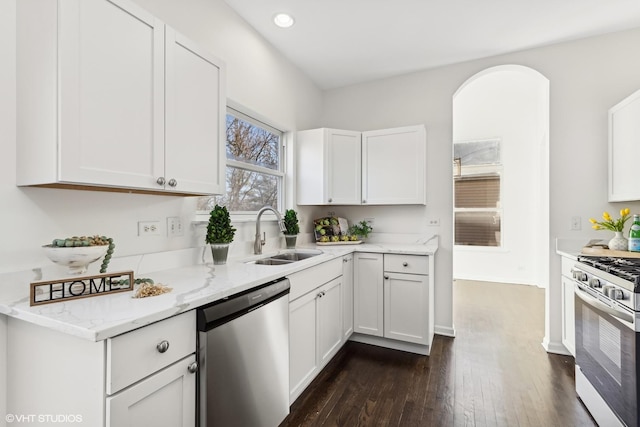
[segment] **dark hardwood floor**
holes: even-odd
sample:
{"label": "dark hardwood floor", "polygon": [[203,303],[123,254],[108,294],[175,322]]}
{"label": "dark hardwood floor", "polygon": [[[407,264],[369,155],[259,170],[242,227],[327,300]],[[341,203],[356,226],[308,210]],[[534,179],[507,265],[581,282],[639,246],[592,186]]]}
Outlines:
{"label": "dark hardwood floor", "polygon": [[573,358],[546,353],[541,345],[544,334],[544,291],[536,287],[465,281],[455,281],[454,286],[454,320],[456,339],[435,335],[431,355],[427,357],[349,341],[291,407],[291,413],[280,426],[563,426],[595,426],[594,422],[575,394]]}

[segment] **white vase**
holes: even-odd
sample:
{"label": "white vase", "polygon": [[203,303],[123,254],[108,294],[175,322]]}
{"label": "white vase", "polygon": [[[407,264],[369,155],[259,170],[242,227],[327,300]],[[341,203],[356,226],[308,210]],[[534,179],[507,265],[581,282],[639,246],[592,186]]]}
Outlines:
{"label": "white vase", "polygon": [[628,249],[628,239],[623,236],[622,232],[615,232],[615,236],[609,241],[608,245],[610,250],[625,251],[629,250]]}

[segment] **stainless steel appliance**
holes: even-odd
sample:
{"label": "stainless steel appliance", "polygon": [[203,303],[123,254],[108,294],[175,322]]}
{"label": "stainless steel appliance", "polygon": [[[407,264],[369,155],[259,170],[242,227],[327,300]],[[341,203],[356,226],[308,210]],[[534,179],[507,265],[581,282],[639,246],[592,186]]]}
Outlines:
{"label": "stainless steel appliance", "polygon": [[638,370],[640,315],[640,258],[619,258],[580,256],[572,271],[575,282],[576,360],[576,391],[596,421],[601,426],[624,426],[637,427],[639,423],[638,400],[639,393]]}
{"label": "stainless steel appliance", "polygon": [[213,303],[198,310],[198,357],[200,368],[198,379],[198,425],[204,427],[224,426],[277,427],[289,413],[289,307],[289,281],[283,278],[234,296]]}

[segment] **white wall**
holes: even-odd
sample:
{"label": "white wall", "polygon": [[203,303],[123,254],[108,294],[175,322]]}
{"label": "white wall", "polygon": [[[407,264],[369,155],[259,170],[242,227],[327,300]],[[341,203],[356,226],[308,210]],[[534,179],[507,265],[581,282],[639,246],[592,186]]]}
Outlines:
{"label": "white wall", "polygon": [[[543,115],[545,110],[548,116],[548,82],[544,77],[532,70],[524,67],[505,66],[490,69],[475,76],[456,93],[453,103],[453,142],[497,137],[501,139],[502,181],[501,204],[503,210],[501,221],[502,246],[497,248],[455,246],[453,258],[453,278],[544,286],[546,281],[539,283],[537,269],[547,255],[538,243],[538,236],[542,230],[538,220],[542,214],[548,214],[539,210],[541,196],[539,186],[541,171],[545,169],[539,154],[547,144],[548,122]],[[539,109],[542,100],[547,102],[546,109]],[[548,198],[547,189],[543,197]]]}
{"label": "white wall", "polygon": [[[550,266],[544,344],[548,350],[561,349],[560,263],[555,251],[555,238],[578,238],[607,237],[588,228],[588,217],[600,215],[604,208],[616,213],[624,205],[607,203],[607,109],[640,87],[640,57],[634,53],[640,44],[640,29],[628,31],[429,70],[329,91],[325,95],[323,126],[364,130],[422,123],[427,127],[428,149],[428,205],[421,209],[412,210],[410,219],[404,214],[402,224],[393,220],[403,208],[389,208],[379,211],[380,221],[388,226],[386,231],[390,232],[399,227],[407,228],[409,220],[418,230],[424,226],[425,217],[440,217],[441,247],[436,257],[436,324],[441,329],[452,328],[452,192],[451,188],[452,96],[468,78],[489,67],[506,64],[520,64],[536,70],[550,80]],[[570,231],[571,216],[582,216],[582,231]],[[640,213],[640,203],[627,205]]]}
{"label": "white wall", "polygon": [[[194,198],[15,187],[15,149],[16,143],[15,120],[15,0],[0,2],[0,15],[7,24],[0,26],[0,55],[2,59],[0,70],[0,151],[0,199],[3,205],[1,214],[4,245],[0,245],[0,272],[23,270],[50,263],[39,247],[54,238],[72,235],[101,234],[115,238],[117,256],[163,251],[203,245],[201,233],[189,226],[196,206]],[[322,94],[312,82],[261,38],[221,0],[186,0],[178,2],[169,0],[137,0],[139,4],[225,61],[227,65],[228,98],[267,118],[286,131],[316,126],[322,103]],[[160,220],[163,228],[168,216],[180,216],[185,224],[186,235],[170,239],[166,237],[137,237],[137,222],[141,220]],[[247,242],[237,240],[232,247],[234,253],[249,246]],[[237,236],[253,240],[253,232],[242,232]],[[266,232],[276,234],[274,225],[265,227]],[[242,229],[251,227],[240,225]]]}

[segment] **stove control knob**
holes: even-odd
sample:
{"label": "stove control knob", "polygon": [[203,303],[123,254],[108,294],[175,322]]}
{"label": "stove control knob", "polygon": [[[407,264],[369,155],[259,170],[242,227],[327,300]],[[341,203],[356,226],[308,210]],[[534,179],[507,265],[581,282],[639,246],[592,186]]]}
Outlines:
{"label": "stove control knob", "polygon": [[595,288],[601,288],[602,286],[602,285],[599,279],[595,278],[591,278],[588,283],[590,287]]}
{"label": "stove control knob", "polygon": [[573,271],[573,278],[578,280],[581,281],[586,281],[587,279],[587,274],[581,271]]}
{"label": "stove control knob", "polygon": [[622,290],[614,288],[615,289],[610,289],[609,293],[609,297],[615,300],[620,300],[624,299],[624,294]]}

